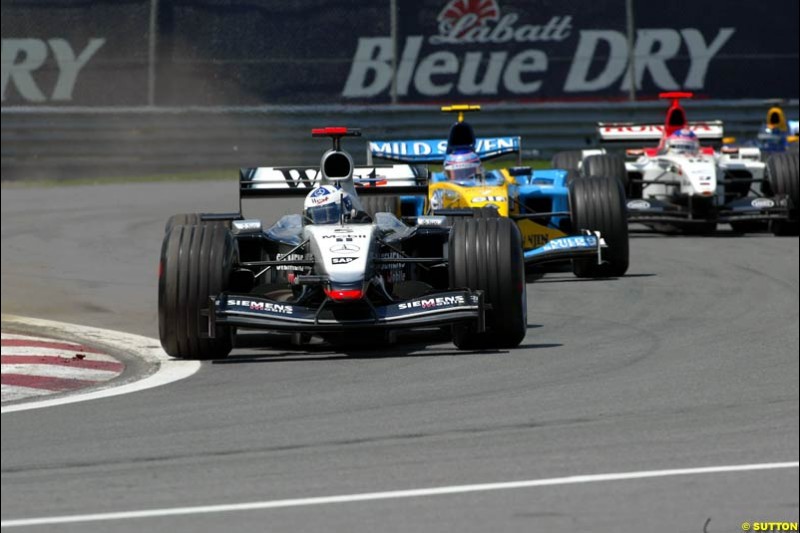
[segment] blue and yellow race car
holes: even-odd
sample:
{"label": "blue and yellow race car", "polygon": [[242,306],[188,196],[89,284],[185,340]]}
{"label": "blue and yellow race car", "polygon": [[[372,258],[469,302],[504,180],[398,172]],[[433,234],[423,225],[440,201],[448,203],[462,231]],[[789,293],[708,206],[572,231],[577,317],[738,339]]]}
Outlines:
{"label": "blue and yellow race car", "polygon": [[[570,172],[558,169],[534,170],[525,166],[511,166],[494,170],[485,170],[474,163],[474,159],[482,161],[508,155],[521,156],[521,137],[476,137],[470,124],[464,120],[464,112],[481,110],[478,105],[453,105],[444,107],[441,111],[457,113],[457,120],[451,127],[447,139],[391,140],[373,140],[368,145],[368,165],[374,158],[410,164],[418,178],[427,182],[427,197],[409,195],[398,197],[396,206],[387,206],[408,218],[429,216],[468,217],[502,216],[514,219],[521,233],[526,264],[571,260],[573,271],[578,277],[598,277],[621,276],[628,270],[629,250],[625,195],[620,183],[614,177],[600,177],[573,179]],[[478,168],[475,172],[458,175],[460,167]],[[443,164],[443,171],[431,171],[427,164]],[[385,202],[379,208],[388,209]]]}
{"label": "blue and yellow race car", "polygon": [[[782,106],[782,100],[773,100],[766,114],[766,118],[755,139],[750,139],[744,142],[742,146],[753,146],[760,149],[763,157],[771,154],[798,150],[798,131],[800,127],[800,120],[788,120]],[[736,143],[736,138],[729,137],[722,140],[725,145],[732,145]]]}

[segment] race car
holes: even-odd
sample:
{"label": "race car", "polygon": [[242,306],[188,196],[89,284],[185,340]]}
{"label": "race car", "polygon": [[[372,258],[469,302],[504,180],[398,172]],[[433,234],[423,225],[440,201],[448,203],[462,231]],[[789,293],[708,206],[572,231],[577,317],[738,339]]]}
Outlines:
{"label": "race car", "polygon": [[[451,225],[441,216],[420,217],[415,225],[407,225],[389,212],[366,213],[360,199],[376,192],[424,194],[427,187],[408,184],[409,166],[356,168],[350,155],[339,146],[343,137],[360,135],[358,130],[334,127],[312,130],[314,136],[332,138],[333,148],[325,152],[317,169],[261,167],[240,170],[239,210],[235,213],[173,215],[167,224],[159,265],[159,329],[161,343],[167,353],[176,358],[205,359],[226,357],[233,348],[236,330],[262,330],[290,333],[296,343],[306,342],[312,334],[331,339],[362,337],[420,328],[449,327],[457,348],[514,348],[524,339],[527,326],[526,291],[520,233],[515,225],[506,218],[457,219]],[[286,215],[267,227],[258,219],[244,217],[243,203],[249,199],[290,196],[304,198],[303,213]],[[383,172],[384,188],[370,186],[377,171]]]}
{"label": "race car", "polygon": [[[477,217],[496,216],[513,219],[521,231],[526,264],[531,265],[557,261],[572,261],[573,272],[580,277],[603,277],[624,275],[629,265],[629,247],[623,190],[613,177],[600,176],[587,180],[569,182],[569,173],[563,170],[533,170],[529,167],[517,166],[487,171],[481,166],[483,161],[506,155],[521,154],[521,137],[476,137],[471,125],[463,119],[465,112],[481,110],[479,105],[453,105],[442,107],[442,111],[457,113],[457,120],[451,127],[447,139],[397,140],[372,140],[368,146],[368,162],[377,159],[410,164],[419,178],[429,184],[427,197],[422,198],[408,195],[388,200],[397,204],[383,206],[409,217],[431,214],[452,217]],[[443,163],[443,170],[432,172],[426,164]],[[590,236],[598,234],[601,240],[597,241]]]}
{"label": "race car", "polygon": [[[778,100],[773,100],[766,114],[766,118],[759,131],[756,138],[745,141],[741,146],[753,146],[759,148],[763,159],[773,153],[798,150],[798,132],[800,125],[799,120],[787,120],[786,115],[781,105],[784,101]],[[726,147],[735,148],[736,138],[727,137],[722,140]]]}
{"label": "race car", "polygon": [[671,101],[664,124],[601,123],[597,126],[600,139],[605,142],[637,142],[658,141],[657,146],[650,148],[630,148],[625,151],[625,159],[602,148],[560,153],[554,157],[553,164],[579,171],[580,176],[615,176],[623,185],[627,194],[628,221],[646,224],[657,230],[705,234],[713,232],[719,223],[729,223],[736,232],[757,231],[770,228],[775,235],[796,234],[798,225],[798,153],[774,153],[763,163],[760,148],[723,146],[718,152],[711,146],[701,146],[700,141],[722,141],[724,128],[720,121],[688,122],[680,100],[693,97],[689,92],[670,92],[659,95]]}

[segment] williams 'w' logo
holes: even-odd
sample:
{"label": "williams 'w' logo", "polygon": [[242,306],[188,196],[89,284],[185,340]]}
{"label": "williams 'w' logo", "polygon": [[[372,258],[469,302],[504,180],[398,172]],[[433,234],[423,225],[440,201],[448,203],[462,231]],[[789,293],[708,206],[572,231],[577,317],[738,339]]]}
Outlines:
{"label": "williams 'w' logo", "polygon": [[319,171],[315,168],[285,168],[275,169],[280,171],[290,188],[313,188],[319,177]]}

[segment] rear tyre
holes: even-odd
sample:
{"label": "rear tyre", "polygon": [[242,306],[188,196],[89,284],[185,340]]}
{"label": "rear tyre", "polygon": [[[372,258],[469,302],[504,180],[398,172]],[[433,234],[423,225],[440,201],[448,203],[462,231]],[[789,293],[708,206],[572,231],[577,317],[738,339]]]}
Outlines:
{"label": "rear tyre", "polygon": [[401,208],[399,196],[365,196],[359,199],[365,212],[374,220],[375,218],[375,214],[379,212],[387,212],[399,217]]}
{"label": "rear tyre", "polygon": [[798,208],[800,208],[800,200],[798,196],[800,189],[800,180],[798,170],[798,153],[775,153],[767,160],[766,171],[771,191],[777,196],[786,196],[791,203],[788,220],[774,221],[772,225],[772,231],[777,236],[798,235]]}
{"label": "rear tyre", "polygon": [[582,158],[582,152],[579,150],[573,150],[558,152],[551,158],[551,168],[563,170],[578,170],[578,168]]}
{"label": "rear tyre", "polygon": [[510,348],[519,345],[525,336],[527,328],[527,306],[524,264],[520,233],[514,222],[507,218],[491,217],[456,220],[452,229],[449,244],[450,288],[467,288],[484,291],[484,303],[491,305],[491,310],[486,310],[486,332],[478,333],[470,326],[457,326],[453,328],[453,342],[459,349],[492,348]]}
{"label": "rear tyre", "polygon": [[629,182],[624,160],[620,157],[610,154],[601,154],[587,157],[583,162],[582,171],[583,175],[588,177],[597,176],[611,177],[619,180],[624,190],[628,189]]}
{"label": "rear tyre", "polygon": [[159,331],[161,343],[165,351],[172,357],[188,359],[209,359],[226,357],[232,349],[232,329],[221,325],[216,328],[216,337],[212,339],[206,337],[208,318],[200,313],[209,308],[209,297],[226,290],[237,255],[236,243],[228,230],[220,224],[203,224],[199,225],[174,225],[163,239],[159,272]]}
{"label": "rear tyre", "polygon": [[578,277],[615,277],[624,275],[629,265],[629,244],[626,203],[621,183],[614,178],[594,176],[575,180],[569,185],[569,198],[572,226],[573,230],[583,230],[599,231],[609,247],[602,252],[604,263],[599,265],[592,259],[573,260],[573,272]]}

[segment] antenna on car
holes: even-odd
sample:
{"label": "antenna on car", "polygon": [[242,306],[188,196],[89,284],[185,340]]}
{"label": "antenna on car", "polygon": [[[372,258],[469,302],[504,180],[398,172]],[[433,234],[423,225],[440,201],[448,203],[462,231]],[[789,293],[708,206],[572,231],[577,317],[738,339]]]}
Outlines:
{"label": "antenna on car", "polygon": [[311,130],[312,137],[330,137],[333,142],[333,149],[336,151],[340,151],[340,141],[342,137],[361,137],[361,129],[342,127],[325,127],[323,128],[315,128]]}
{"label": "antenna on car", "polygon": [[480,111],[481,107],[480,105],[470,104],[453,104],[455,105],[444,106],[440,107],[442,112],[458,112],[457,121],[460,123],[464,121],[464,113],[470,111]]}

